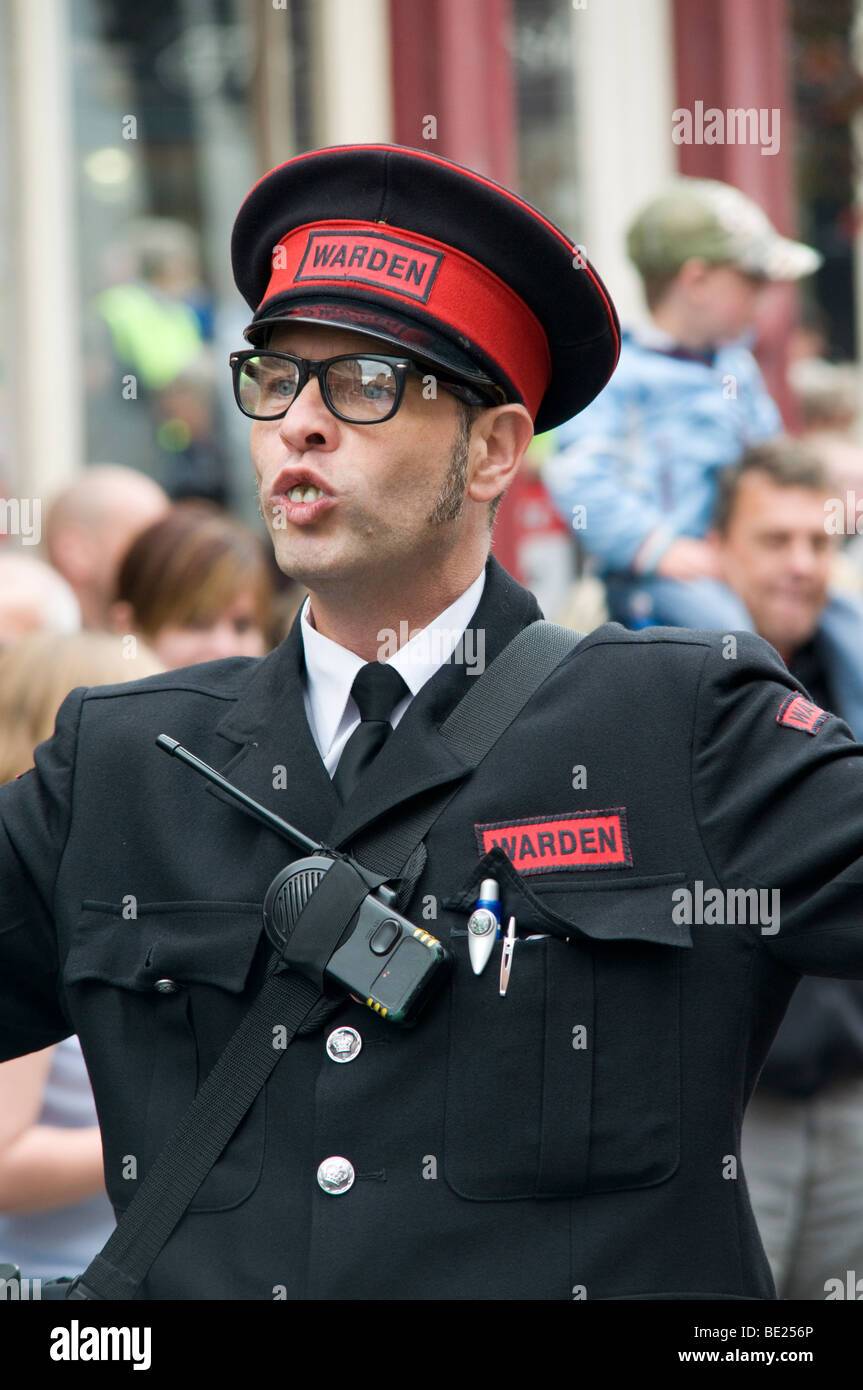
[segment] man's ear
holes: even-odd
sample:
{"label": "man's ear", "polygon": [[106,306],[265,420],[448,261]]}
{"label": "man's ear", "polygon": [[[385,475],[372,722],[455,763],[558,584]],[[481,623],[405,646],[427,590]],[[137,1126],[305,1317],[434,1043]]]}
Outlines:
{"label": "man's ear", "polygon": [[483,411],[474,422],[471,435],[471,463],[467,493],[476,502],[487,503],[507,489],[513,480],[533,436],[533,422],[525,407],[517,402]]}
{"label": "man's ear", "polygon": [[681,265],[677,273],[675,283],[686,290],[701,287],[704,283],[713,267],[706,261],[700,257],[691,257]]}

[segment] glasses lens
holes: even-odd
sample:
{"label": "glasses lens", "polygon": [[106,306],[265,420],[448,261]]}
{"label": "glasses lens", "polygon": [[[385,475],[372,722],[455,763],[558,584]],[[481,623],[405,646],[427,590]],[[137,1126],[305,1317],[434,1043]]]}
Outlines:
{"label": "glasses lens", "polygon": [[376,359],[353,357],[336,360],[326,369],[326,389],[333,406],[347,419],[358,422],[374,420],[387,416],[393,410],[397,395],[397,379],[395,369],[389,364]]}
{"label": "glasses lens", "polygon": [[241,364],[238,375],[238,393],[242,409],[250,415],[260,418],[273,418],[283,415],[295,396],[299,372],[295,364],[272,356],[262,355],[248,358]]}

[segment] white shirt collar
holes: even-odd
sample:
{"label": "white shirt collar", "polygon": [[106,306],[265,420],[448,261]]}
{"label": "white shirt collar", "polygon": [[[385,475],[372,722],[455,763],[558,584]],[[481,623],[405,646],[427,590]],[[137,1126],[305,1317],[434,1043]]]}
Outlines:
{"label": "white shirt collar", "polygon": [[[307,674],[305,698],[307,718],[321,756],[327,763],[332,752],[338,752],[359,720],[359,713],[350,693],[354,678],[366,663],[361,657],[318,632],[307,619],[311,602],[308,598],[303,605],[300,626]],[[381,659],[398,671],[411,693],[397,704],[390,719],[394,728],[415,695],[452,655],[479,603],[485,584],[484,568],[467,590],[425,628],[415,633],[396,650],[396,644],[407,635],[405,623],[402,632],[384,630],[380,633]]]}

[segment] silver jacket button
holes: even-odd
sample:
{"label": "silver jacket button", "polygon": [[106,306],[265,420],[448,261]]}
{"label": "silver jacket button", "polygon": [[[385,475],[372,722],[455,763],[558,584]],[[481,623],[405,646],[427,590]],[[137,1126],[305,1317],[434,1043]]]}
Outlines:
{"label": "silver jacket button", "polygon": [[331,1195],[340,1195],[348,1191],[355,1181],[355,1171],[352,1165],[346,1158],[339,1156],[333,1156],[324,1160],[320,1165],[317,1172],[317,1181],[322,1190]]}
{"label": "silver jacket button", "polygon": [[362,1037],[354,1027],[344,1026],[331,1031],[326,1041],[326,1052],[334,1062],[341,1063],[351,1062],[358,1056],[362,1046]]}
{"label": "silver jacket button", "polygon": [[164,978],[155,982],[154,989],[158,992],[164,994],[172,994],[177,992],[179,988],[178,984],[170,979]]}

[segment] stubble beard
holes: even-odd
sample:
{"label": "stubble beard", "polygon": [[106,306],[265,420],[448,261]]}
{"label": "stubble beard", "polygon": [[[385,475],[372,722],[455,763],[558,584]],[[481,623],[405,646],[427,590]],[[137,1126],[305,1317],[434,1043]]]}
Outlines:
{"label": "stubble beard", "polygon": [[458,429],[451,453],[449,467],[433,507],[427,519],[428,525],[438,525],[457,520],[462,515],[466,491],[472,421],[468,411],[460,408],[458,414]]}

